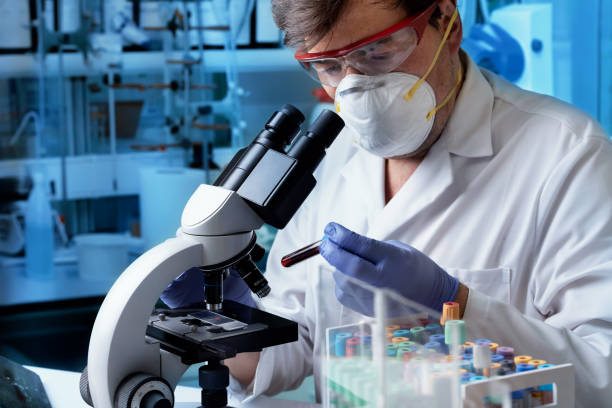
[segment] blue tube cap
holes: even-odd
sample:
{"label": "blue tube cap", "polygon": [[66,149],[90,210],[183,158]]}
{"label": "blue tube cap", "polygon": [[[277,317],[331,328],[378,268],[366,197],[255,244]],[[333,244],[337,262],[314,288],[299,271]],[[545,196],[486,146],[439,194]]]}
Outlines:
{"label": "blue tube cap", "polygon": [[470,372],[466,373],[462,373],[460,379],[461,383],[465,383],[469,382],[471,378],[476,377],[477,376],[473,373]]}
{"label": "blue tube cap", "polygon": [[404,329],[398,329],[400,330],[395,330],[393,333],[393,337],[403,337],[410,338],[410,330]]}
{"label": "blue tube cap", "polygon": [[504,360],[504,357],[502,355],[498,354],[493,354],[491,357],[491,361],[494,363],[499,363]]}
{"label": "blue tube cap", "polygon": [[535,368],[535,366],[531,364],[525,363],[520,363],[516,365],[516,371],[517,373],[534,370]]}

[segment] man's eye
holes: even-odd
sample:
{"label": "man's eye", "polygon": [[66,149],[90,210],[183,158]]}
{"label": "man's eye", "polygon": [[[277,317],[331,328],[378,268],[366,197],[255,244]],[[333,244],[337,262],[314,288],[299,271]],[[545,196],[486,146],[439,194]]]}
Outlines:
{"label": "man's eye", "polygon": [[391,43],[393,40],[391,36],[388,36],[381,39],[376,42],[377,45],[382,45]]}
{"label": "man's eye", "polygon": [[388,53],[380,53],[376,54],[373,54],[369,55],[369,59],[372,60],[379,61],[383,61],[389,59],[391,55]]}
{"label": "man's eye", "polygon": [[320,73],[323,73],[330,74],[339,72],[341,69],[340,65],[336,63],[331,63],[325,62],[327,63],[313,63],[312,65],[314,70]]}

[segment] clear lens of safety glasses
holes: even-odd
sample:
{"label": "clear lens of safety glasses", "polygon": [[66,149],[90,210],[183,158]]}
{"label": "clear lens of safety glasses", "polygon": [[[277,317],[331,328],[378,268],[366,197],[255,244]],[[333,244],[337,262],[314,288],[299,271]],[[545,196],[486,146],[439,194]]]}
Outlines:
{"label": "clear lens of safety glasses", "polygon": [[387,36],[349,51],[345,55],[335,58],[324,58],[307,61],[300,61],[301,66],[316,80],[325,85],[336,87],[344,77],[349,66],[366,75],[377,75],[391,72],[407,59],[418,44],[418,37],[416,31],[409,25]]}

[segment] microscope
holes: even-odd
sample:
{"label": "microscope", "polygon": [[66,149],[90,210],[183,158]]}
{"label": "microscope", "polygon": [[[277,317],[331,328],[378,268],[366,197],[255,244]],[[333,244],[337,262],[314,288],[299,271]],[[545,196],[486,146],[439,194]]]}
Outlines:
{"label": "microscope", "polygon": [[[265,250],[257,244],[254,231],[265,223],[283,229],[316,185],[313,173],[325,155],[326,151],[345,125],[339,116],[330,111],[324,111],[304,134],[299,133],[305,117],[293,106],[285,105],[270,118],[264,128],[250,145],[237,153],[213,185],[200,185],[186,204],[176,236],[149,250],[132,263],[115,282],[102,304],[93,326],[88,353],[88,364],[81,377],[80,387],[83,398],[88,404],[97,408],[168,408],[174,405],[173,390],[188,367],[197,363],[206,363],[199,368],[202,408],[227,407],[228,368],[220,362],[239,353],[253,351],[297,340],[297,323],[223,298],[223,281],[232,267],[258,297],[265,297],[272,290],[255,263],[263,257]],[[192,267],[198,267],[204,276],[203,302],[184,309],[152,309],[162,292],[174,278]]]}

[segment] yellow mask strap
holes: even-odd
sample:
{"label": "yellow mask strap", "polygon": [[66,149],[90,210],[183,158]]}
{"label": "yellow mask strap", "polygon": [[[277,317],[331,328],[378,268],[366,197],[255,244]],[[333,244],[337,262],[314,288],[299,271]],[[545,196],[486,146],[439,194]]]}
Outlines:
{"label": "yellow mask strap", "polygon": [[451,90],[445,98],[442,103],[428,112],[426,117],[428,121],[441,109],[449,102],[453,94],[455,94],[461,82],[462,78],[462,68],[460,64],[457,74],[457,78],[455,84]]}
{"label": "yellow mask strap", "polygon": [[433,69],[439,57],[442,50],[443,46],[447,40],[454,23],[458,15],[457,7],[453,14],[445,32],[443,38],[440,43],[433,59],[424,76],[422,76],[408,92],[405,96],[405,100],[411,100],[414,95],[419,88],[422,84],[427,78]]}

